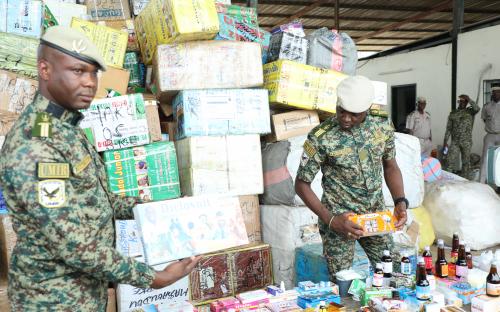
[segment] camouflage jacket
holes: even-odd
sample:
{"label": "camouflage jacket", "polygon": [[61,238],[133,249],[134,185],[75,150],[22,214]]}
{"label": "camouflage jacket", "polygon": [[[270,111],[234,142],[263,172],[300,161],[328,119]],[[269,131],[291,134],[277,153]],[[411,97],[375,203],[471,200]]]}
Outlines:
{"label": "camouflage jacket", "polygon": [[[34,100],[21,115],[7,136],[0,158],[0,181],[18,240],[12,254],[9,276],[9,297],[13,311],[105,311],[108,282],[125,283],[144,288],[150,286],[154,277],[154,271],[151,267],[119,254],[114,248],[114,218],[130,218],[136,199],[119,197],[108,190],[104,164],[96,151],[86,138],[78,124],[82,117],[81,113],[68,111],[37,94]],[[49,136],[34,136],[32,131],[44,111],[51,115]]]}
{"label": "camouflage jacket", "polygon": [[472,134],[474,119],[475,115],[480,111],[479,107],[475,102],[471,100],[471,107],[463,109],[457,109],[450,113],[448,118],[444,141],[447,143],[451,135],[452,141],[457,142],[472,142]]}
{"label": "camouflage jacket", "polygon": [[323,193],[322,202],[333,214],[339,214],[350,211],[359,214],[385,210],[385,206],[382,191],[382,184],[383,160],[395,159],[395,145],[393,128],[386,118],[377,117],[368,115],[364,122],[348,131],[341,130],[337,120],[333,117],[324,122],[315,128],[309,133],[308,138],[304,144],[304,151],[298,171],[297,177],[306,182],[310,183],[321,168],[323,175],[322,181]]}

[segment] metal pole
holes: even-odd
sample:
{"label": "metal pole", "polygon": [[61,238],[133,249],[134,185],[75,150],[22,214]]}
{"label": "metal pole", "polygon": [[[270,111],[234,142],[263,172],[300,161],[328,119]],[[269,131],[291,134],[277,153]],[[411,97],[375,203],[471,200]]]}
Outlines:
{"label": "metal pole", "polygon": [[451,103],[452,110],[456,110],[457,86],[457,80],[458,58],[458,35],[463,27],[464,9],[464,0],[454,0],[453,7],[453,18],[452,41],[452,73],[451,78],[452,82],[451,91]]}

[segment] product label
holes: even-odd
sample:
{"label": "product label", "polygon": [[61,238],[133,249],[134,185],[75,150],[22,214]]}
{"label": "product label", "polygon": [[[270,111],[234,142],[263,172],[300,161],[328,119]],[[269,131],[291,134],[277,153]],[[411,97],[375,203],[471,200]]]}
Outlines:
{"label": "product label", "polygon": [[458,252],[453,252],[452,250],[451,254],[451,258],[450,262],[456,263],[456,262],[458,259]]}
{"label": "product label", "polygon": [[486,285],[486,294],[492,296],[500,296],[500,284],[496,284],[488,283]]}
{"label": "product label", "polygon": [[468,267],[466,266],[458,266],[457,264],[456,269],[456,275],[457,277],[466,278],[468,274]]}
{"label": "product label", "polygon": [[393,269],[393,263],[391,262],[384,262],[382,263],[383,267],[383,272],[387,274],[387,273],[391,273],[392,275]]}
{"label": "product label", "polygon": [[422,300],[429,300],[431,297],[431,291],[430,286],[416,286],[416,295],[417,299]]}
{"label": "product label", "polygon": [[449,263],[448,266],[448,276],[450,277],[454,277],[456,274],[456,265],[452,263]]}
{"label": "product label", "polygon": [[373,279],[372,285],[375,287],[382,287],[383,285],[383,274],[374,274]]}
{"label": "product label", "polygon": [[411,275],[411,263],[405,263],[401,262],[401,273],[407,275]]}
{"label": "product label", "polygon": [[432,257],[424,257],[425,265],[426,270],[432,270],[433,266]]}
{"label": "product label", "polygon": [[447,277],[448,275],[448,264],[444,264],[442,265],[441,266],[441,276],[439,277]]}

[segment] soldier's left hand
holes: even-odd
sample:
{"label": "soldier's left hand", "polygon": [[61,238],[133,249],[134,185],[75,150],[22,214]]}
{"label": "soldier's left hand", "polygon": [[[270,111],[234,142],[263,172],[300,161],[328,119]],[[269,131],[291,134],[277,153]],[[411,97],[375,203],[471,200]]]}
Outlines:
{"label": "soldier's left hand", "polygon": [[399,230],[404,226],[407,220],[407,208],[405,203],[403,202],[401,202],[397,204],[394,210],[394,215],[396,219],[395,227]]}

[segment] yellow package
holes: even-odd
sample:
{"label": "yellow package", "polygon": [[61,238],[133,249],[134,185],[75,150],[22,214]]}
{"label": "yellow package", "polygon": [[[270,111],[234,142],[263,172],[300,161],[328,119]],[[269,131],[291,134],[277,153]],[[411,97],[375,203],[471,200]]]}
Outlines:
{"label": "yellow package", "polygon": [[73,17],[71,23],[71,27],[83,32],[97,47],[102,54],[107,65],[119,68],[123,67],[124,58],[128,42],[128,33],[105,26],[97,25],[92,22],[79,19]]}
{"label": "yellow package", "polygon": [[378,212],[360,215],[354,215],[349,217],[349,220],[363,227],[364,231],[364,236],[382,235],[383,234],[391,233],[395,231],[395,227],[394,223],[395,219],[391,211],[384,211],[382,212]]}
{"label": "yellow package", "polygon": [[303,109],[310,109],[333,113],[336,111],[337,94],[336,90],[339,83],[348,76],[345,74],[331,70],[322,69],[292,61],[286,60],[279,60],[265,65],[264,66],[264,87],[269,90],[269,99],[272,104],[284,106],[290,106]]}

